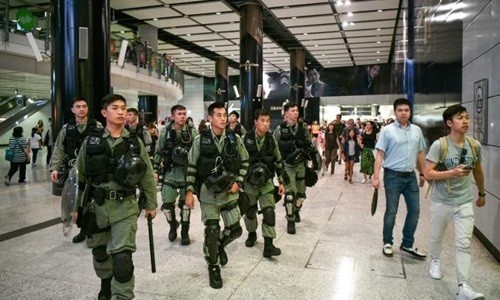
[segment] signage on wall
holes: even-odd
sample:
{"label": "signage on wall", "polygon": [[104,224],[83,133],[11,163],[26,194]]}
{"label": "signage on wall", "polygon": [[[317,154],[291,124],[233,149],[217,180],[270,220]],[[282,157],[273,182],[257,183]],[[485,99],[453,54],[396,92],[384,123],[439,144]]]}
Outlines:
{"label": "signage on wall", "polygon": [[481,143],[486,145],[487,141],[488,119],[488,111],[487,107],[488,99],[488,83],[487,78],[474,82],[474,116],[473,137]]}

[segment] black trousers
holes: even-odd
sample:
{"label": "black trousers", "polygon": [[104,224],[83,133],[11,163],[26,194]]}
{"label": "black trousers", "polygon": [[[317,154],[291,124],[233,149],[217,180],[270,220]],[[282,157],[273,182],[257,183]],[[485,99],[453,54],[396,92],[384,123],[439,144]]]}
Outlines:
{"label": "black trousers", "polygon": [[10,168],[8,174],[9,178],[13,178],[12,177],[18,170],[19,168],[19,178],[18,182],[24,182],[26,179],[26,162],[10,162]]}

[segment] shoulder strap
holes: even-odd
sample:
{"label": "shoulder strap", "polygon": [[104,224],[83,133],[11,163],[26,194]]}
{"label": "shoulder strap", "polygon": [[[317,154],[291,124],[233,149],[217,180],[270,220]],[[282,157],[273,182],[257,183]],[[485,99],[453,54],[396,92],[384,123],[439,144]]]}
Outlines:
{"label": "shoulder strap", "polygon": [[465,137],[467,141],[471,147],[472,151],[472,154],[475,161],[478,157],[479,153],[479,146],[477,141],[473,138],[469,136],[465,136]]}
{"label": "shoulder strap", "polygon": [[440,144],[440,154],[439,161],[442,162],[443,162],[446,157],[448,150],[447,140],[446,136],[439,138]]}

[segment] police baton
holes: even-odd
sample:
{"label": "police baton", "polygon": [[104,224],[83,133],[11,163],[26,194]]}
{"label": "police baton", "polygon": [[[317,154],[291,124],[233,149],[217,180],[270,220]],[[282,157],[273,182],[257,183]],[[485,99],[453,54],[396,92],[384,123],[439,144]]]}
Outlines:
{"label": "police baton", "polygon": [[156,271],[155,255],[154,248],[153,227],[152,226],[152,219],[151,215],[148,215],[147,218],[148,229],[149,239],[150,258],[151,264],[151,269],[152,273],[155,273]]}

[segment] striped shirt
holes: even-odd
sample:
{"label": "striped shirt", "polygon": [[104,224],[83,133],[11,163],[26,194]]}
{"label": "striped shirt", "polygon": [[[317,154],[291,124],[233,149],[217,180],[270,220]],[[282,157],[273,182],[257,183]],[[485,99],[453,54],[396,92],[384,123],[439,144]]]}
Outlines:
{"label": "striped shirt", "polygon": [[23,149],[23,148],[27,147],[27,142],[25,138],[24,137],[16,138],[12,136],[9,139],[9,148],[14,150],[14,156],[12,160],[12,162],[20,163],[25,162],[26,159],[26,155]]}

